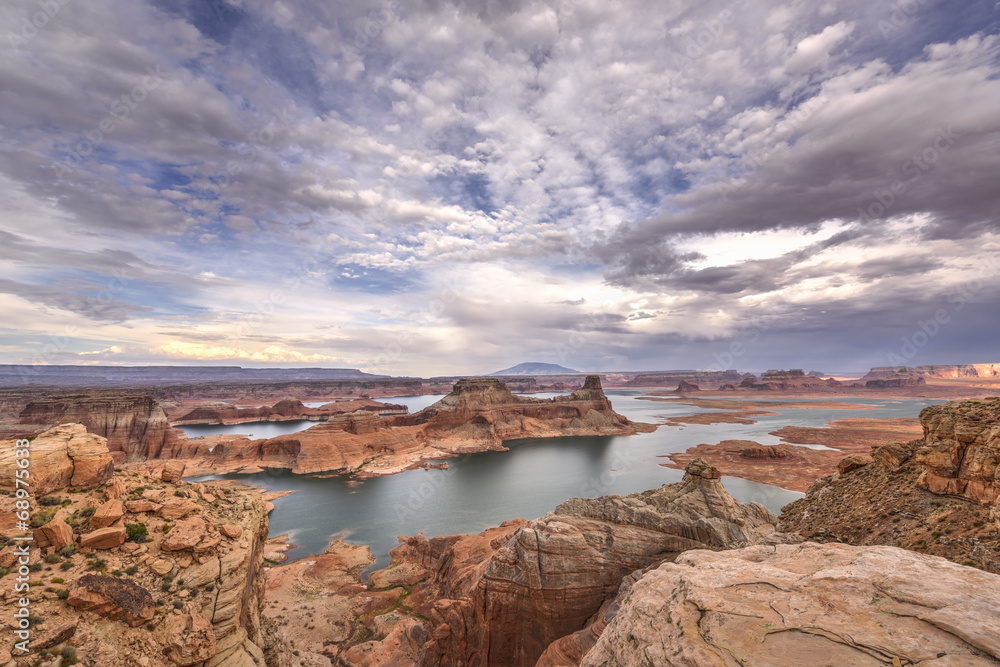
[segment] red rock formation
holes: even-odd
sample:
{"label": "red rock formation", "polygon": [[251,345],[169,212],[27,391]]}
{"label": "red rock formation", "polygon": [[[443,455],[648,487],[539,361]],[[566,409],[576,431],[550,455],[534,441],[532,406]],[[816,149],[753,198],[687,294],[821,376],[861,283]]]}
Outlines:
{"label": "red rock formation", "polygon": [[133,627],[146,623],[154,617],[155,609],[152,597],[148,590],[127,579],[89,574],[79,578],[70,591],[67,604],[81,611],[92,611],[101,616],[119,619]]}
{"label": "red rock formation", "polygon": [[468,378],[459,380],[450,394],[418,413],[378,419],[371,411],[340,414],[323,423],[301,432],[256,441],[228,436],[213,436],[182,441],[163,455],[188,460],[189,474],[225,470],[253,471],[265,467],[288,468],[297,473],[347,469],[361,476],[390,474],[421,465],[426,462],[472,451],[503,450],[503,441],[520,438],[577,435],[620,435],[652,430],[652,426],[634,423],[614,411],[597,376],[589,376],[582,388],[568,395],[545,399],[516,396],[501,382],[492,378]]}
{"label": "red rock formation", "polygon": [[298,398],[288,397],[279,401],[272,406],[241,408],[231,404],[219,401],[203,403],[173,421],[173,425],[202,424],[232,424],[297,420],[325,420],[335,415],[360,411],[367,411],[377,415],[382,414],[406,414],[407,408],[402,405],[378,402],[367,398],[331,402],[316,408],[306,407]]}
{"label": "red rock formation", "polygon": [[698,384],[684,380],[682,380],[678,385],[676,389],[677,393],[687,393],[695,391],[700,391],[700,388]]}
{"label": "red rock formation", "polygon": [[88,432],[107,438],[108,448],[118,461],[157,457],[183,434],[170,426],[162,409],[151,395],[137,395],[114,392],[92,392],[94,393],[57,395],[32,401],[20,414],[19,423],[26,432],[37,433],[59,424],[72,423],[82,423]]}
{"label": "red rock formation", "polygon": [[1000,397],[981,400],[956,401],[924,408],[919,415],[924,431],[924,440],[913,458],[926,467],[918,485],[935,493],[961,496],[985,504],[995,504],[1000,498]]}
{"label": "red rock formation", "polygon": [[[85,428],[78,424],[64,424],[47,431],[35,438],[29,446],[30,480],[33,495],[37,497],[57,489],[72,485],[83,488],[92,488],[104,483],[112,476],[113,462],[108,450],[106,439],[86,432]],[[0,489],[15,490],[15,470],[19,469],[15,464],[17,448],[14,440],[0,442]]]}
{"label": "red rock formation", "polygon": [[[691,548],[721,549],[785,539],[774,533],[775,516],[762,506],[737,503],[721,486],[718,471],[697,460],[690,465],[682,482],[643,493],[566,501],[542,519],[528,522],[512,521],[478,535],[458,535],[431,538],[413,537],[392,552],[393,567],[372,575],[373,585],[410,585],[409,605],[426,620],[407,632],[406,651],[419,653],[418,665],[533,665],[551,643],[582,630],[562,652],[579,651],[600,634],[597,627],[587,630],[602,606],[614,597],[623,578],[635,570],[673,558]],[[349,655],[390,655],[383,643],[402,639],[392,634],[356,646]]]}

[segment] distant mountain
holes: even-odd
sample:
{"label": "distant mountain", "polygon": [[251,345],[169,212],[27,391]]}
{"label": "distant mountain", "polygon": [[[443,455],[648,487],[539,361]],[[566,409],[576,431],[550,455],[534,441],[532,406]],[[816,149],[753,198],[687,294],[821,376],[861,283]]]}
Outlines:
{"label": "distant mountain", "polygon": [[503,370],[492,373],[490,375],[497,376],[520,375],[549,375],[572,374],[580,373],[580,371],[568,368],[555,364],[536,362],[526,362]]}

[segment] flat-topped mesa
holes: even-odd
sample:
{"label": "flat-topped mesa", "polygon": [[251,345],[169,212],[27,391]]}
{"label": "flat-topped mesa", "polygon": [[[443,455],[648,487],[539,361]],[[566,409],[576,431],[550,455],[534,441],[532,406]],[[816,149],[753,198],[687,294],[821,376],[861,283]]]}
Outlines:
{"label": "flat-topped mesa", "polygon": [[381,428],[387,428],[387,423],[381,420],[376,413],[368,411],[359,411],[351,413],[346,413],[335,415],[327,421],[328,426],[331,431],[342,431],[357,435],[361,435],[374,433]]}
{"label": "flat-topped mesa", "polygon": [[919,486],[935,493],[961,496],[983,504],[992,504],[1000,500],[1000,396],[978,400],[956,401],[924,408],[919,415],[924,431],[923,442],[916,451],[914,459],[926,467],[918,482]]}
{"label": "flat-topped mesa", "polygon": [[514,396],[507,386],[502,382],[494,378],[473,377],[459,379],[451,393],[426,409],[431,410],[471,411],[524,402],[521,397]]}
{"label": "flat-topped mesa", "polygon": [[984,363],[980,364],[926,365],[911,367],[902,366],[872,367],[866,375],[860,379],[864,381],[882,379],[896,376],[897,374],[916,375],[933,378],[957,378],[978,377],[991,378],[1000,377],[1000,363]]}

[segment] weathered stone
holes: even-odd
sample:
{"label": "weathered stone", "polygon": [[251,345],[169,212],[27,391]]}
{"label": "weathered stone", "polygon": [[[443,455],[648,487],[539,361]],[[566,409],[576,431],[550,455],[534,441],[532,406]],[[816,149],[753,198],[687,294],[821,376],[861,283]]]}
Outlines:
{"label": "weathered stone", "polygon": [[174,459],[167,462],[161,472],[161,481],[168,483],[175,484],[181,481],[185,470],[185,465],[184,461]]}
{"label": "weathered stone", "polygon": [[171,562],[163,559],[157,559],[149,566],[157,575],[164,576],[172,571],[173,565]]}
{"label": "weathered stone", "polygon": [[80,544],[83,547],[101,550],[113,549],[122,545],[125,541],[127,537],[127,532],[124,526],[117,527],[108,527],[99,529],[81,536]]}
{"label": "weathered stone", "polygon": [[228,538],[234,539],[238,539],[242,534],[242,528],[231,524],[225,524],[219,528],[221,534]]}
{"label": "weathered stone", "polygon": [[105,498],[108,500],[120,499],[127,495],[127,491],[124,478],[115,475],[107,484],[105,490]]}
{"label": "weathered stone", "polygon": [[925,434],[923,442],[913,459],[927,467],[919,485],[934,493],[961,496],[989,506],[1000,500],[1000,396],[978,400],[954,401],[946,404],[930,406],[921,411],[920,418]]}
{"label": "weathered stone", "polygon": [[75,634],[77,627],[77,622],[71,622],[62,625],[47,633],[42,637],[31,642],[31,649],[38,651],[48,649],[68,641]]}
{"label": "weathered stone", "polygon": [[210,620],[191,602],[184,606],[184,614],[170,616],[165,623],[163,653],[169,660],[180,667],[185,667],[206,661],[216,655],[216,637]]}
{"label": "weathered stone", "polygon": [[201,506],[193,501],[183,498],[178,498],[174,497],[166,501],[158,511],[158,514],[165,519],[174,520],[182,518],[193,512],[197,512],[201,510]]}
{"label": "weathered stone", "polygon": [[57,517],[44,525],[35,531],[35,537],[40,543],[44,540],[47,544],[55,549],[60,549],[74,542],[72,528],[61,518]]}
{"label": "weathered stone", "polygon": [[141,500],[126,501],[125,506],[126,510],[130,513],[145,513],[152,512],[157,509],[159,509],[159,506],[148,500],[143,499]]}
{"label": "weathered stone", "polygon": [[152,619],[155,613],[154,601],[148,590],[128,579],[94,575],[84,575],[71,587],[67,604],[81,611],[92,611],[101,616],[119,619],[133,627],[140,625]]}
{"label": "weathered stone", "polygon": [[89,528],[94,529],[104,528],[112,525],[123,517],[124,513],[124,506],[121,500],[108,500],[98,508],[90,519],[88,525]]}
{"label": "weathered stone", "polygon": [[[35,438],[28,447],[33,494],[39,497],[71,485],[81,488],[92,488],[103,484],[113,473],[113,463],[104,438],[88,433],[82,424],[63,424],[47,431]],[[15,487],[15,454],[19,450],[14,439],[0,442],[0,487],[13,491]]]}
{"label": "weathered stone", "polygon": [[1000,657],[1000,633],[996,600],[1000,599],[1000,576],[898,548],[806,543],[799,545],[757,546],[731,551],[692,550],[646,574],[635,583],[593,648],[584,657],[581,665],[751,665],[762,667],[814,664],[819,656],[826,665],[938,664],[938,657],[948,656],[941,664],[987,667]]}
{"label": "weathered stone", "polygon": [[178,522],[164,538],[161,543],[161,549],[165,551],[176,551],[192,549],[207,535],[207,523],[201,517],[193,517]]}
{"label": "weathered stone", "polygon": [[862,454],[852,454],[842,459],[838,464],[837,469],[840,474],[846,474],[872,463],[872,459],[869,457]]}

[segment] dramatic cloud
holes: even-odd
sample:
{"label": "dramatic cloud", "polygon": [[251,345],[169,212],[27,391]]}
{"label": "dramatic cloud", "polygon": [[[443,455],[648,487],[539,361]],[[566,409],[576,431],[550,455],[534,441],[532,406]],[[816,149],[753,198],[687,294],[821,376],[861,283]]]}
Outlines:
{"label": "dramatic cloud", "polygon": [[942,308],[949,320],[906,359],[915,363],[994,361],[1000,264],[997,181],[1000,170],[1000,7],[989,1],[898,3],[774,1],[684,2],[565,0],[425,0],[416,3],[229,0],[10,1],[0,6],[0,209],[0,304],[7,315],[0,331],[0,360],[10,363],[218,363],[349,366],[403,375],[490,371],[530,359],[598,370],[731,366],[747,369],[808,365],[850,370],[885,364]]}

